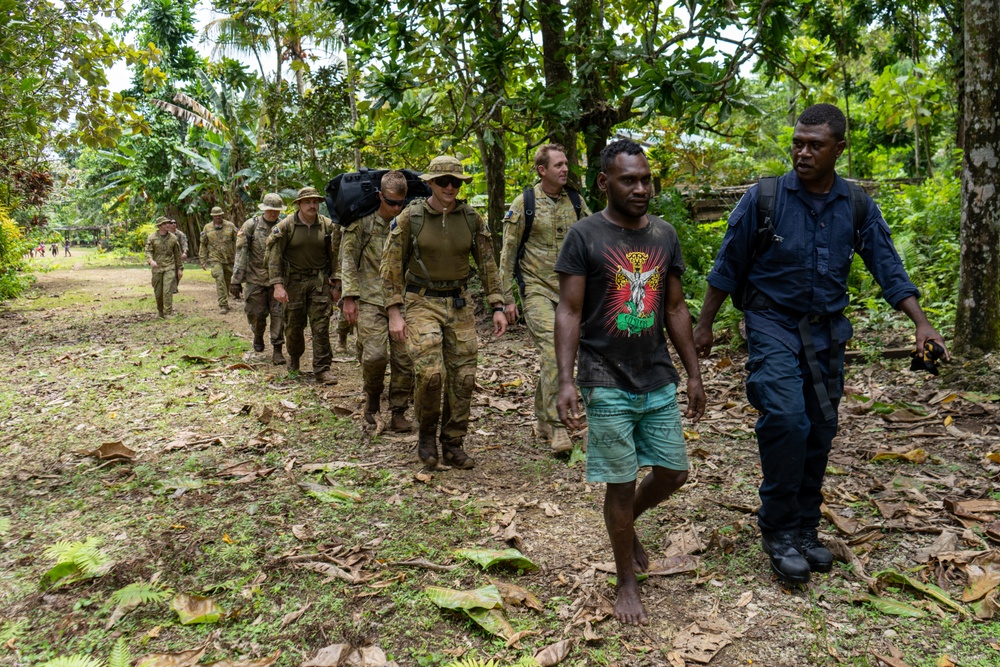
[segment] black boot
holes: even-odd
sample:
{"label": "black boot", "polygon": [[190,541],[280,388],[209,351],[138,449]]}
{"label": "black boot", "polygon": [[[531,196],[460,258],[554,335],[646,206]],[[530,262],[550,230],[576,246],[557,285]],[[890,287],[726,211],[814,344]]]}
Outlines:
{"label": "black boot", "polygon": [[367,400],[364,415],[364,419],[366,423],[374,425],[376,422],[375,416],[379,413],[380,407],[380,393],[369,393],[367,396]]}
{"label": "black boot", "polygon": [[772,570],[783,580],[790,583],[808,583],[810,576],[810,565],[798,550],[799,537],[797,532],[789,531],[782,531],[770,533],[762,531],[762,548],[769,557]]}
{"label": "black boot", "polygon": [[418,456],[423,464],[429,468],[436,468],[438,461],[438,452],[436,435],[432,433],[431,435],[420,434],[418,441]]}
{"label": "black boot", "polygon": [[475,460],[464,451],[461,440],[456,440],[452,441],[442,441],[442,452],[444,464],[461,469],[471,469],[475,467]]}
{"label": "black boot", "polygon": [[265,345],[262,332],[261,334],[254,333],[253,348],[255,352],[263,352],[265,348]]}
{"label": "black boot", "polygon": [[819,539],[816,528],[801,528],[799,532],[799,550],[809,565],[811,571],[824,573],[829,572],[832,568],[833,556],[829,549],[825,547]]}

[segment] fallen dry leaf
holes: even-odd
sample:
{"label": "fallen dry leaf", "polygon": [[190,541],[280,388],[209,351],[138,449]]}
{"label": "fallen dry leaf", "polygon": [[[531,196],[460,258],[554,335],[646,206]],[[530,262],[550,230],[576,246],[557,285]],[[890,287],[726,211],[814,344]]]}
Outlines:
{"label": "fallen dry leaf", "polygon": [[294,537],[301,541],[309,541],[315,539],[315,533],[307,526],[302,524],[292,525],[291,529]]}
{"label": "fallen dry leaf", "polygon": [[133,460],[137,452],[124,445],[122,441],[115,441],[101,444],[97,449],[81,453],[85,456],[93,456],[101,460]]}
{"label": "fallen dry leaf", "polygon": [[279,401],[280,405],[289,410],[297,410],[298,406],[294,402],[286,400],[287,399],[283,399]]}
{"label": "fallen dry leaf", "polygon": [[720,650],[731,643],[733,639],[741,636],[728,623],[721,619],[704,619],[691,624],[678,632],[674,639],[673,647],[683,659],[705,664],[709,663]]}
{"label": "fallen dry leaf", "polygon": [[267,667],[275,662],[281,654],[281,650],[277,650],[269,656],[255,660],[244,660],[240,661],[232,660],[223,660],[205,665],[204,667]]}
{"label": "fallen dry leaf", "polygon": [[525,630],[514,633],[507,641],[506,645],[507,649],[512,647],[520,650],[519,641],[529,636],[539,635],[538,631]]}
{"label": "fallen dry leaf", "polygon": [[400,566],[415,567],[434,571],[445,572],[451,571],[461,566],[457,564],[451,565],[442,565],[431,562],[425,559],[412,559],[405,561],[397,561],[389,564],[395,566]]}
{"label": "fallen dry leaf", "polygon": [[535,653],[534,658],[542,667],[547,667],[558,664],[567,658],[575,644],[575,639],[569,638],[560,641],[546,647]]}
{"label": "fallen dry leaf", "polygon": [[207,650],[207,646],[203,646],[198,648],[172,653],[164,653],[148,654],[139,658],[136,662],[136,667],[192,667],[197,664],[200,659]]}
{"label": "fallen dry leaf", "polygon": [[293,611],[283,616],[281,622],[279,630],[287,626],[296,621],[312,607],[312,603],[308,603],[296,611]]}
{"label": "fallen dry leaf", "polygon": [[499,591],[506,605],[523,606],[543,613],[544,608],[539,599],[531,592],[517,585],[507,582],[494,582]]}
{"label": "fallen dry leaf", "polygon": [[335,644],[319,649],[315,656],[308,660],[302,663],[301,667],[339,667],[348,654],[352,652],[352,647],[348,644]]}
{"label": "fallen dry leaf", "polygon": [[265,406],[258,417],[259,422],[264,425],[268,425],[271,421],[274,415],[273,410],[269,407]]}

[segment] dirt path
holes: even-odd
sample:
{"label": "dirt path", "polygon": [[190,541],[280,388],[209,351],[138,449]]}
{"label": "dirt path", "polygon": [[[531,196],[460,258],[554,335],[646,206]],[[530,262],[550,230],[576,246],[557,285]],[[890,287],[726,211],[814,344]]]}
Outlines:
{"label": "dirt path", "polygon": [[[760,551],[753,513],[759,476],[751,411],[742,392],[742,360],[721,354],[704,364],[711,406],[706,419],[690,431],[691,480],[676,496],[638,522],[650,555],[682,571],[642,583],[650,626],[625,629],[605,616],[613,591],[601,566],[612,558],[601,515],[603,487],[585,483],[583,464],[554,459],[530,439],[535,357],[522,327],[498,341],[481,329],[479,384],[467,448],[480,464],[474,470],[422,472],[415,455],[415,438],[362,430],[360,372],[352,358],[337,359],[338,386],[319,388],[307,377],[294,381],[250,349],[250,333],[240,308],[219,316],[210,275],[189,266],[174,305],[179,317],[157,321],[147,269],[88,268],[83,257],[41,276],[30,296],[0,309],[0,431],[0,645],[0,664],[32,665],[61,654],[90,653],[104,660],[115,638],[124,637],[135,656],[207,646],[203,661],[265,657],[280,649],[276,664],[296,666],[329,644],[378,645],[400,665],[446,665],[462,654],[510,664],[557,640],[576,640],[566,665],[663,665],[696,664],[694,646],[701,645],[713,665],[880,664],[873,655],[900,653],[900,665],[936,665],[944,654],[960,665],[1000,665],[999,630],[887,583],[876,588],[926,615],[922,620],[884,614],[858,601],[871,591],[865,578],[888,567],[940,585],[961,600],[965,569],[956,559],[915,559],[943,533],[954,533],[952,551],[983,551],[996,546],[1000,531],[989,506],[963,517],[946,510],[946,501],[985,499],[1000,503],[993,480],[1000,468],[984,456],[998,450],[997,407],[990,396],[940,392],[939,382],[902,371],[902,364],[853,368],[847,384],[874,401],[846,401],[826,487],[831,522],[822,527],[856,559],[792,592],[776,584]],[[437,610],[422,591],[427,584],[470,590],[494,582],[512,582],[538,596],[541,611],[508,605],[503,612],[521,640],[509,647],[457,613]],[[107,630],[114,590],[155,577],[172,591],[208,595],[228,612],[219,624],[182,626],[164,601],[144,603]],[[61,540],[81,542],[94,536],[113,565],[105,575],[40,590],[38,583],[55,562],[43,552]],[[505,548],[515,544],[540,567],[536,572],[484,572],[453,554],[462,547]],[[118,441],[137,452],[129,463],[107,463],[79,454]],[[325,502],[303,492],[302,482],[337,487],[356,500]],[[923,463],[870,461],[874,451],[927,452]],[[413,558],[459,567],[445,571],[398,565]],[[903,401],[928,411],[906,412]]]}

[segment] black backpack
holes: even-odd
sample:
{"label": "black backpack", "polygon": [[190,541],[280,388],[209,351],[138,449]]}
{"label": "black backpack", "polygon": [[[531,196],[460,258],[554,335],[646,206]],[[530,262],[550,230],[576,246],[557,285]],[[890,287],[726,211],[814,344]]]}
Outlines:
{"label": "black backpack", "polygon": [[[530,237],[535,213],[535,198],[534,189],[531,185],[523,190],[523,202],[525,218],[525,225],[516,256],[514,271],[515,276],[522,298],[525,293],[525,284],[519,262],[523,259],[526,244]],[[579,192],[569,188],[565,188],[573,207],[578,221],[581,217],[582,209],[582,200]]]}
{"label": "black backpack", "polygon": [[[325,187],[325,201],[332,221],[346,227],[356,220],[372,213],[378,209],[380,204],[377,194],[380,188],[381,179],[390,170],[373,170],[363,167],[357,172],[349,172],[336,175]],[[417,197],[428,197],[432,194],[426,183],[418,177],[420,173],[404,169],[399,171],[405,176],[407,183],[407,194],[405,200],[407,204]]]}
{"label": "black backpack", "polygon": [[[761,177],[758,186],[757,225],[751,245],[750,257],[743,276],[737,288],[731,295],[733,305],[740,310],[744,309],[746,292],[749,285],[747,277],[756,258],[770,248],[777,236],[774,223],[778,177]],[[867,195],[859,185],[848,182],[854,229],[854,251],[860,251],[865,247],[860,232],[867,213]]]}

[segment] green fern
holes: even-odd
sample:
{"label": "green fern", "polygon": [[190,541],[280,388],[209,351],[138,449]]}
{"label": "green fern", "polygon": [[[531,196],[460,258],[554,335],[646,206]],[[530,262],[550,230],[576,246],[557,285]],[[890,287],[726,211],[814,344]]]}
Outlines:
{"label": "green fern", "polygon": [[109,657],[107,667],[131,667],[132,656],[124,637],[119,637],[112,649]]}
{"label": "green fern", "polygon": [[173,590],[161,584],[152,584],[140,581],[130,584],[112,593],[111,600],[114,604],[126,607],[135,607],[141,604],[153,602],[157,603],[164,602],[173,594]]}
{"label": "green fern", "polygon": [[99,549],[101,542],[100,538],[92,537],[83,542],[60,541],[44,550],[44,556],[55,561],[55,565],[43,578],[43,583],[54,584],[58,582],[67,583],[101,575],[110,563],[110,558]]}
{"label": "green fern", "polygon": [[82,655],[73,655],[69,656],[61,656],[48,661],[37,667],[105,667],[101,661],[97,660],[90,656]]}

